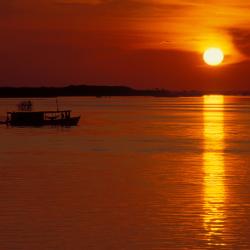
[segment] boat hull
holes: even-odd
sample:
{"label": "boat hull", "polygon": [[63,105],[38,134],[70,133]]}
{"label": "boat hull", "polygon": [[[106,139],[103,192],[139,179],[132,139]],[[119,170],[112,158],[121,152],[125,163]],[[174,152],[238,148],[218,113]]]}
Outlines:
{"label": "boat hull", "polygon": [[76,117],[72,117],[64,119],[54,119],[39,121],[32,120],[28,121],[11,121],[5,123],[11,126],[67,126],[65,127],[72,126],[77,126],[79,122],[80,118],[80,116]]}

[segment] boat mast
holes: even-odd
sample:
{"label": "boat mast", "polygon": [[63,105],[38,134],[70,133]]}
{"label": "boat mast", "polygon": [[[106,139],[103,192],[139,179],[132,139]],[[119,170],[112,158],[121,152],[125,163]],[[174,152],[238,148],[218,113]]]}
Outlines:
{"label": "boat mast", "polygon": [[58,98],[56,98],[57,111],[59,111],[58,100]]}

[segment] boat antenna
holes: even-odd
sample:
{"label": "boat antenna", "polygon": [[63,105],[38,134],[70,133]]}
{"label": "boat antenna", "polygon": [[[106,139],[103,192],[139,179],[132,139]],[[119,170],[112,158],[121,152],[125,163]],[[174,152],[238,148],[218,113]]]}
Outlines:
{"label": "boat antenna", "polygon": [[58,100],[57,96],[56,99],[57,111],[59,111]]}

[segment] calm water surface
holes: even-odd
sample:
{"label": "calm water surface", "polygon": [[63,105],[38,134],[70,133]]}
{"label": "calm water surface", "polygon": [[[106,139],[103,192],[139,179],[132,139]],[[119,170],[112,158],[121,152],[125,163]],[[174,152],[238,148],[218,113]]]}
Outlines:
{"label": "calm water surface", "polygon": [[[236,97],[211,96],[200,98],[58,98],[61,108],[72,108],[76,114],[81,114],[82,118],[79,126],[74,128],[45,127],[41,128],[24,128],[0,127],[0,249],[7,250],[51,249],[88,250],[168,250],[203,249],[250,249],[250,98]],[[35,109],[55,109],[55,99],[33,99]],[[19,99],[0,99],[0,114],[13,110]]]}

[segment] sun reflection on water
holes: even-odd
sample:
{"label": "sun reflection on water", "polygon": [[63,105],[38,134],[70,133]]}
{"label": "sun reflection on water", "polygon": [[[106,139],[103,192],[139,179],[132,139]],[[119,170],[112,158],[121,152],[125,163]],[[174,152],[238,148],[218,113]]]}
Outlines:
{"label": "sun reflection on water", "polygon": [[204,165],[204,214],[203,221],[207,239],[210,245],[224,245],[223,240],[223,234],[225,218],[224,204],[225,200],[224,169],[224,108],[224,96],[204,96],[204,145],[203,163]]}

